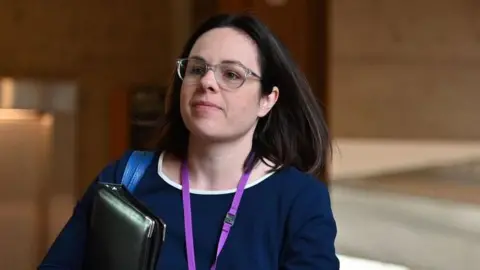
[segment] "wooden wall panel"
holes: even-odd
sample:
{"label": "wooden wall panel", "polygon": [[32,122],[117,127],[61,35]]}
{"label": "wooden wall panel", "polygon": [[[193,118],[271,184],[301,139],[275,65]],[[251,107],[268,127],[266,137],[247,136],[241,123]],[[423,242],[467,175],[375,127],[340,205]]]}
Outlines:
{"label": "wooden wall panel", "polygon": [[334,0],[332,4],[332,45],[334,49],[332,56],[332,90],[331,94],[332,112],[332,127],[336,137],[397,139],[406,140],[451,140],[480,141],[480,125],[478,124],[480,92],[480,1],[470,0],[415,0],[401,1],[379,0]]}
{"label": "wooden wall panel", "polygon": [[264,0],[254,0],[253,3],[252,11],[262,19],[286,45],[302,70],[305,72],[317,96],[322,102],[326,102],[327,70],[328,69],[326,40],[327,34],[327,22],[326,18],[327,12],[327,1],[318,1],[304,0],[286,1],[286,4],[279,6],[274,6],[270,5]]}
{"label": "wooden wall panel", "polygon": [[125,150],[129,148],[130,136],[129,127],[130,129],[129,120],[130,110],[129,106],[130,102],[129,91],[125,89],[120,89],[122,90],[112,91],[110,95],[109,108],[109,158],[113,160],[119,158],[123,154]]}

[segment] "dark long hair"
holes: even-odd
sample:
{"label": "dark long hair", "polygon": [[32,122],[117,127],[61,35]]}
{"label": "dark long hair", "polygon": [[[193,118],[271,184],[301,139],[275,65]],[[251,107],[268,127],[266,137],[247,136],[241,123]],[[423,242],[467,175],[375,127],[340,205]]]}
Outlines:
{"label": "dark long hair", "polygon": [[[254,162],[269,160],[274,163],[273,170],[283,166],[293,166],[302,171],[315,174],[322,174],[326,166],[327,160],[331,154],[331,142],[325,119],[321,108],[313,93],[305,76],[294,62],[288,51],[275,35],[261,22],[250,14],[230,15],[225,14],[212,17],[202,24],[188,40],[179,58],[187,58],[197,39],[206,32],[215,28],[230,27],[243,31],[255,42],[259,50],[259,59],[262,77],[261,82],[262,95],[269,95],[275,85],[279,88],[280,94],[277,103],[266,116],[259,119],[254,135],[253,146]],[[160,135],[155,148],[172,154],[181,159],[186,158],[187,153],[189,132],[182,119],[180,112],[180,93],[182,82],[175,73],[173,77],[173,82],[167,98],[166,105],[167,109],[163,124],[160,128]]]}

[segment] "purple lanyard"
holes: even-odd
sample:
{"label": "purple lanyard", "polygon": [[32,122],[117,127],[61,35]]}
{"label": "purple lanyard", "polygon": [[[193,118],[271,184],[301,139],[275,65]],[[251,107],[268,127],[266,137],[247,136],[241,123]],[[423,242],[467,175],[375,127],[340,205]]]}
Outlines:
{"label": "purple lanyard", "polygon": [[[181,168],[181,174],[182,194],[184,214],[184,220],[186,243],[188,267],[189,270],[196,270],[193,231],[190,199],[189,176],[188,168],[186,162],[183,162]],[[215,270],[219,255],[222,250],[227,239],[231,228],[233,226],[238,208],[247,182],[250,176],[251,170],[247,170],[242,176],[237,187],[237,191],[236,191],[230,208],[226,215],[223,225],[221,234],[218,243],[215,261],[211,267],[211,270]]]}

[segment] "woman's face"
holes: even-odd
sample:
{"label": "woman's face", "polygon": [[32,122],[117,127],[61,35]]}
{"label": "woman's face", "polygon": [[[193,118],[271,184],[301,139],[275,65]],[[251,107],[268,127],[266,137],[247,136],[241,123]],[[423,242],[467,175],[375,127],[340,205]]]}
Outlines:
{"label": "woman's face", "polygon": [[[182,118],[186,126],[193,135],[212,141],[225,141],[238,139],[248,134],[253,135],[258,118],[266,115],[274,105],[278,97],[278,90],[276,87],[269,96],[261,96],[261,80],[253,75],[245,77],[245,73],[250,71],[261,77],[258,50],[256,44],[249,36],[238,30],[231,28],[218,28],[208,31],[197,40],[192,49],[184,69],[184,77],[181,89],[180,101]],[[213,68],[207,70],[204,64]]]}

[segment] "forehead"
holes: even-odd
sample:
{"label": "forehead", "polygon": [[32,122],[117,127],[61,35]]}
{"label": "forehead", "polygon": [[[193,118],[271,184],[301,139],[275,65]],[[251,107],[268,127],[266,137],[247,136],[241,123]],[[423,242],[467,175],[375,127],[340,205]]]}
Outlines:
{"label": "forehead", "polygon": [[241,63],[256,72],[258,72],[258,51],[255,42],[246,34],[239,30],[231,28],[216,28],[205,33],[196,41],[190,53],[190,56],[197,56],[204,59],[211,64],[217,64],[226,61],[236,61]]}

